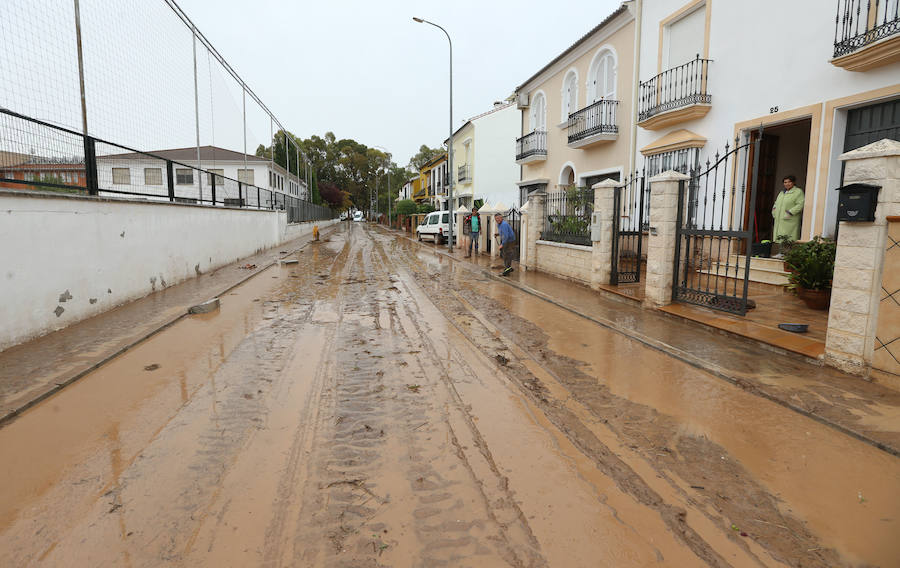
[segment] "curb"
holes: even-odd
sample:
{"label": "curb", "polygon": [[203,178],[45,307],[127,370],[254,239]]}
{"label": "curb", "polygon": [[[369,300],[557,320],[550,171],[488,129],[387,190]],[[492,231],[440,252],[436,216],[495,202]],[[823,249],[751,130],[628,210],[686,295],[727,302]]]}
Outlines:
{"label": "curb", "polygon": [[[82,370],[58,383],[0,417],[0,428],[4,427],[25,411],[48,398],[131,349],[190,315],[190,306],[184,306],[184,312],[165,322],[114,352],[105,356],[87,368]],[[213,296],[207,303],[215,300],[218,304],[218,298],[272,267],[280,263],[281,259],[276,259],[261,267],[257,270],[243,277],[239,280]],[[311,240],[286,253],[283,257],[296,253],[315,241]],[[338,227],[340,222],[324,229],[330,233],[333,227]],[[320,231],[320,236],[325,235],[324,231]]]}
{"label": "curb", "polygon": [[[693,355],[679,348],[619,325],[612,321],[591,316],[534,288],[499,276],[479,266],[467,263],[443,251],[432,249],[435,253],[454,261],[468,265],[470,270],[479,272],[496,281],[501,282],[543,300],[578,316],[640,343],[645,346],[658,351],[734,385],[751,394],[768,400],[894,456],[900,458],[900,450],[840,424],[806,410],[760,389],[751,381],[733,376],[725,369]],[[412,238],[402,235],[408,240],[419,246],[423,246]]]}

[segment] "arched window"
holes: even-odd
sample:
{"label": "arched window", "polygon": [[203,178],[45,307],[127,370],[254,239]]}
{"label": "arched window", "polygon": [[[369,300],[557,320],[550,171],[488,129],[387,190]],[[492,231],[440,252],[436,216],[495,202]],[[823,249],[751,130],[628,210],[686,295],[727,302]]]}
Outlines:
{"label": "arched window", "polygon": [[566,163],[563,167],[560,172],[559,181],[559,187],[564,188],[571,187],[575,185],[576,181],[576,174],[573,165],[570,163]]}
{"label": "arched window", "polygon": [[589,104],[602,100],[616,100],[616,57],[614,53],[610,48],[600,50],[592,62],[587,81]]}
{"label": "arched window", "polygon": [[533,96],[530,108],[530,121],[531,131],[546,131],[546,100],[544,95],[542,92],[538,92]]}
{"label": "arched window", "polygon": [[561,119],[564,123],[568,118],[568,116],[578,110],[578,95],[577,91],[578,87],[578,80],[576,71],[572,69],[566,74],[562,88],[562,115]]}

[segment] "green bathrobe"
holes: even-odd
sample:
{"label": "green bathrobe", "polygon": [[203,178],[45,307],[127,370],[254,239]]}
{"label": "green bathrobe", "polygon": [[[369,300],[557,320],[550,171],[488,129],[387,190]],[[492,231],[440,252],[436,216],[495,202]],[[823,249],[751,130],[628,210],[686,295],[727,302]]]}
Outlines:
{"label": "green bathrobe", "polygon": [[804,204],[804,194],[802,188],[795,186],[787,191],[781,191],[776,198],[772,211],[774,221],[773,236],[773,240],[777,240],[779,236],[785,235],[796,241],[800,238],[801,223]]}

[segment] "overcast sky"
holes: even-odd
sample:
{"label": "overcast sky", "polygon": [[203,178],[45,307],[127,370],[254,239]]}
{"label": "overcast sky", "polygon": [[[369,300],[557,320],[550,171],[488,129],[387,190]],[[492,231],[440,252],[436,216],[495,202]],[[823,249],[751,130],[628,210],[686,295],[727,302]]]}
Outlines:
{"label": "overcast sky", "polygon": [[454,129],[465,119],[490,109],[493,102],[505,99],[520,84],[619,7],[619,0],[573,0],[500,2],[464,0],[445,2],[394,0],[380,1],[338,0],[315,2],[256,0],[179,0],[179,5],[289,130],[302,137],[333,131],[337,137],[352,138],[370,146],[383,146],[391,151],[396,162],[404,165],[422,143],[437,146],[448,136],[448,53],[446,37],[434,27],[411,21],[415,15],[441,24],[452,35],[454,50]]}

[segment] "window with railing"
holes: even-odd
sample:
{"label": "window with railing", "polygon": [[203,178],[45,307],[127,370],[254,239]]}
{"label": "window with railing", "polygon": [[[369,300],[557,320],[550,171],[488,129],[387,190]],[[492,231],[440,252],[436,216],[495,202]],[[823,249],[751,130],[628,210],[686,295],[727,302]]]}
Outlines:
{"label": "window with railing", "polygon": [[517,139],[516,144],[516,160],[520,160],[534,156],[547,156],[546,135],[546,131],[536,130]]}
{"label": "window with railing", "polygon": [[895,34],[900,33],[900,0],[838,0],[836,19],[834,47],[834,58],[847,55],[868,45]]}
{"label": "window with railing", "polygon": [[638,122],[643,121],[661,113],[694,104],[711,104],[711,96],[707,90],[709,64],[711,60],[700,58],[698,54],[695,59],[684,64],[665,71],[645,82],[641,82],[639,88],[639,109]]}
{"label": "window with railing", "polygon": [[472,177],[471,172],[471,166],[467,164],[463,164],[458,167],[458,172],[457,181],[460,183],[471,181]]}
{"label": "window with railing", "polygon": [[618,134],[617,115],[618,100],[600,100],[588,106],[569,115],[567,124],[568,132],[568,143],[576,142],[598,134]]}
{"label": "window with railing", "polygon": [[548,193],[546,197],[546,213],[541,239],[551,241],[582,245],[591,246],[590,226],[594,200],[594,193],[591,188],[570,186],[561,190]]}

